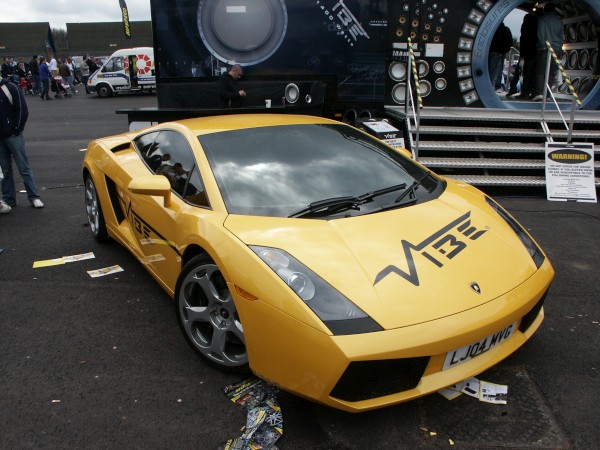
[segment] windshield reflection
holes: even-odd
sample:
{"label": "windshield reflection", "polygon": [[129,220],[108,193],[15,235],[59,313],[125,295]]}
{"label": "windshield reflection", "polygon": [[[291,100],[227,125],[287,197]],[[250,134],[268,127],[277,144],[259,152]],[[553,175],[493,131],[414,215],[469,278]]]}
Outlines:
{"label": "windshield reflection", "polygon": [[326,198],[359,195],[379,189],[403,183],[411,184],[416,177],[422,177],[424,173],[420,168],[377,141],[348,126],[342,125],[287,125],[231,131],[199,136],[200,141],[207,155],[229,212],[237,214],[284,216],[313,202]]}

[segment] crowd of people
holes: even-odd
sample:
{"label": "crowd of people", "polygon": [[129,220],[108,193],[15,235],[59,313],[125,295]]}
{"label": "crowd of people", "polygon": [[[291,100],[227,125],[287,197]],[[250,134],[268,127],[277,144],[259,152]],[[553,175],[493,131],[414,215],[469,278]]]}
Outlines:
{"label": "crowd of people", "polygon": [[12,57],[5,57],[1,66],[1,74],[3,78],[18,86],[25,95],[38,95],[44,100],[50,100],[49,91],[55,92],[55,98],[69,97],[78,92],[77,88],[83,84],[86,93],[90,93],[87,87],[87,81],[90,75],[100,68],[101,64],[100,60],[88,56],[84,57],[81,65],[76,65],[71,56],[57,59],[51,54],[47,59],[43,56],[35,55],[28,61],[21,57],[17,61]]}

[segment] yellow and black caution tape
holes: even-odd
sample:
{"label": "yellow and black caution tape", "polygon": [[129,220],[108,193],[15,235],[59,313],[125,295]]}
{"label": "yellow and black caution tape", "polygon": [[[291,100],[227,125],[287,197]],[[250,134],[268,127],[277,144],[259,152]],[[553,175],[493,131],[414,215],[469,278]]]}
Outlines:
{"label": "yellow and black caution tape", "polygon": [[411,57],[412,66],[412,70],[415,86],[417,96],[417,100],[419,109],[423,109],[423,103],[420,89],[420,85],[415,57],[412,44],[412,39],[410,37],[408,41],[409,52]]}
{"label": "yellow and black caution tape", "polygon": [[563,81],[567,84],[569,91],[574,98],[578,106],[582,108],[582,103],[577,94],[572,84],[570,79],[562,65],[556,53],[550,43],[547,40],[546,43],[547,47],[551,54],[553,58],[555,63],[559,69],[563,77]]}

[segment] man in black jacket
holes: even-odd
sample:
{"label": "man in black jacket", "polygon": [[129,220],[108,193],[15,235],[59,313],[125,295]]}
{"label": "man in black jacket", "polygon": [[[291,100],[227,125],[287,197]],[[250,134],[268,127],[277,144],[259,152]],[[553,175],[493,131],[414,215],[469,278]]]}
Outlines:
{"label": "man in black jacket", "polygon": [[503,23],[501,23],[491,42],[488,59],[488,67],[490,78],[492,85],[495,89],[500,89],[502,84],[501,80],[505,56],[510,50],[513,42],[512,38],[512,34],[509,28]]}
{"label": "man in black jacket", "polygon": [[11,207],[16,206],[16,188],[12,168],[13,159],[21,175],[31,205],[36,208],[43,208],[44,206],[38,194],[32,170],[30,169],[25,151],[23,132],[28,116],[28,109],[22,89],[3,78],[0,82],[0,167],[3,173],[3,178],[1,183],[3,201]]}
{"label": "man in black jacket", "polygon": [[246,95],[245,91],[239,88],[238,81],[243,75],[243,70],[241,66],[236,64],[232,66],[229,72],[223,74],[219,79],[219,86],[220,90],[219,95],[219,104],[221,108],[235,107],[239,107],[243,106],[243,101]]}

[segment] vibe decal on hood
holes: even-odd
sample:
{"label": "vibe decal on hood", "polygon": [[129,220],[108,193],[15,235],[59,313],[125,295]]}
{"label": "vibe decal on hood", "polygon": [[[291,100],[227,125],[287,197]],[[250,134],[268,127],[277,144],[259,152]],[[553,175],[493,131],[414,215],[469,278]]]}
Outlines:
{"label": "vibe decal on hood", "polygon": [[[402,239],[402,245],[407,263],[408,267],[408,273],[394,265],[390,265],[377,274],[374,283],[376,285],[389,275],[394,274],[398,275],[414,285],[418,287],[420,283],[414,257],[415,253],[419,253],[436,266],[440,268],[444,267],[443,258],[450,260],[468,247],[466,238],[470,241],[475,241],[487,232],[487,229],[478,229],[471,225],[470,211],[460,217],[439,230],[418,244],[413,244]],[[428,248],[440,255],[432,256],[433,251],[427,251]],[[456,234],[462,235],[457,237]]]}

